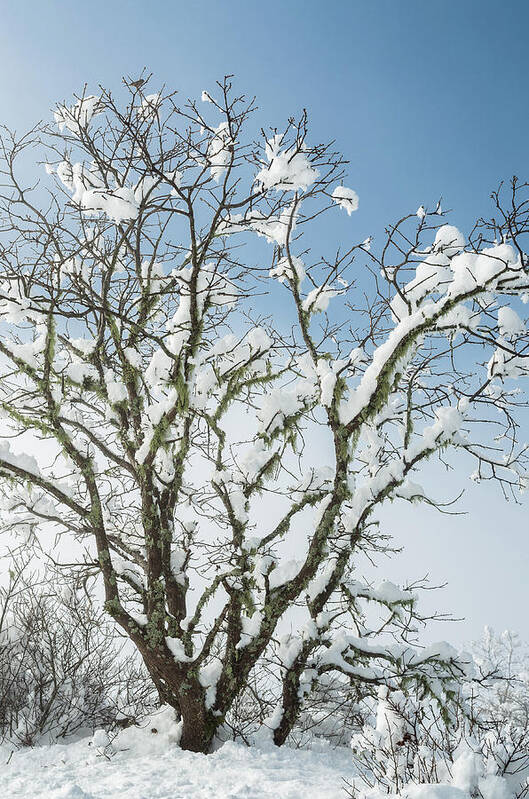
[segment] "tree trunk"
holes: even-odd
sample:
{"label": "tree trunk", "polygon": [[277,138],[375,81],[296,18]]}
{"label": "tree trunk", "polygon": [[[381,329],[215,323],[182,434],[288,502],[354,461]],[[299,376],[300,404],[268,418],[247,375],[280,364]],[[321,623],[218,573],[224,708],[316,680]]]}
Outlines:
{"label": "tree trunk", "polygon": [[303,669],[303,664],[295,664],[298,666],[289,671],[285,676],[283,683],[282,708],[282,715],[281,720],[278,726],[274,731],[273,739],[276,746],[282,746],[293,728],[299,716],[301,709],[301,700],[299,695],[300,681],[300,675]]}
{"label": "tree trunk", "polygon": [[141,651],[142,657],[150,674],[158,689],[161,701],[171,706],[175,710],[176,718],[182,722],[182,732],[180,740],[180,747],[185,750],[209,754],[216,731],[219,725],[219,718],[213,715],[206,707],[206,701],[205,690],[196,677],[180,670],[173,660],[151,649],[143,647]]}
{"label": "tree trunk", "polygon": [[180,747],[184,750],[206,754],[210,751],[217,727],[216,720],[206,709],[203,694],[198,696],[190,689],[182,692],[178,703],[182,721],[182,732],[180,740]]}

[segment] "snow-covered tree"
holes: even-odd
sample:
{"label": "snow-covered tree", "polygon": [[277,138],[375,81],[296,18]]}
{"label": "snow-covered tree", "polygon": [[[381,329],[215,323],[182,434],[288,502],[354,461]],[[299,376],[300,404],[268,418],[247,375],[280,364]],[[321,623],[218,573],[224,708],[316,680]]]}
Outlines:
{"label": "snow-covered tree", "polygon": [[[118,99],[106,89],[57,108],[54,123],[19,137],[4,131],[0,224],[1,406],[9,436],[0,446],[4,520],[25,532],[28,547],[40,528],[51,526],[78,542],[79,564],[86,586],[102,580],[105,609],[136,645],[163,700],[181,715],[181,746],[206,752],[258,663],[265,659],[281,684],[277,707],[266,722],[277,745],[284,742],[320,676],[336,671],[361,685],[399,687],[413,680],[444,703],[461,668],[449,646],[417,647],[413,643],[419,615],[416,591],[384,581],[371,586],[354,568],[360,557],[389,549],[388,539],[376,522],[382,504],[395,500],[437,503],[411,478],[429,460],[450,449],[476,460],[476,480],[495,479],[512,492],[526,486],[525,447],[516,445],[516,410],[523,402],[513,381],[527,371],[527,336],[518,301],[529,297],[529,280],[523,240],[529,228],[527,186],[513,181],[506,203],[496,194],[497,220],[477,225],[467,243],[459,230],[445,223],[440,207],[407,215],[388,230],[385,242],[375,250],[369,238],[319,256],[325,213],[350,215],[358,207],[357,193],[343,185],[345,161],[327,145],[313,144],[305,117],[259,135],[252,128],[254,104],[234,94],[228,78],[198,101],[179,106],[172,92],[148,93],[148,83],[129,82]],[[31,158],[43,160],[42,181],[27,173]]]}
{"label": "snow-covered tree", "polygon": [[415,795],[419,785],[450,784],[470,796],[521,799],[529,794],[529,678],[527,648],[515,633],[507,631],[499,635],[487,628],[481,640],[472,646],[472,679],[461,683],[459,699],[451,708],[449,723],[445,723],[431,697],[423,697],[417,692],[388,691],[387,687],[381,687],[362,728],[352,735],[351,743],[357,776],[351,786],[351,796],[378,796],[384,794]]}

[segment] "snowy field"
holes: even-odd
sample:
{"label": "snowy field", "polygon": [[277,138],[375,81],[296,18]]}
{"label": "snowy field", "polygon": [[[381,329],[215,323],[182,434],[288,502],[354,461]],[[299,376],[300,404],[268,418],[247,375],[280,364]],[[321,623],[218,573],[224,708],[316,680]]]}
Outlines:
{"label": "snowy field", "polygon": [[[0,794],[1,799],[143,799],[346,799],[343,778],[350,778],[352,771],[351,752],[347,749],[334,750],[323,744],[313,751],[271,747],[251,748],[229,742],[210,756],[181,751],[172,738],[171,730],[162,716],[142,729],[132,728],[122,731],[110,746],[105,746],[105,736],[100,733],[69,744],[44,746],[14,751],[6,746],[1,747]],[[151,733],[152,723],[158,724],[157,733]]]}

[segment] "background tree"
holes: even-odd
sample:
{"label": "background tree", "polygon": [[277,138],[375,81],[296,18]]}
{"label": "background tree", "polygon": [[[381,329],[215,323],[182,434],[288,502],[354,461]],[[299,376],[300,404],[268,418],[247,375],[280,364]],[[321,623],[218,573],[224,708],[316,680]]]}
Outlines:
{"label": "background tree", "polygon": [[[136,645],[162,698],[182,715],[182,747],[206,752],[258,663],[272,660],[280,688],[277,707],[266,722],[277,745],[284,742],[319,677],[335,671],[362,685],[397,687],[415,680],[444,706],[462,669],[449,646],[416,647],[417,591],[384,582],[372,586],[353,571],[359,556],[389,551],[388,537],[377,526],[377,509],[395,499],[439,504],[410,479],[429,459],[454,448],[476,459],[476,480],[495,479],[513,493],[526,485],[526,447],[516,445],[516,410],[523,402],[510,380],[526,373],[527,337],[524,324],[513,305],[529,291],[524,241],[528,226],[527,187],[513,180],[505,202],[496,194],[497,221],[478,223],[467,245],[459,230],[443,223],[441,208],[406,216],[388,230],[386,243],[375,253],[368,238],[328,256],[311,254],[326,210],[353,212],[359,203],[355,192],[342,185],[344,161],[329,145],[311,143],[305,114],[252,140],[253,102],[234,94],[228,77],[213,92],[179,107],[173,93],[148,93],[148,83],[127,83],[123,102],[106,89],[56,109],[55,122],[19,137],[4,131],[0,228],[1,312],[2,319],[0,403],[10,435],[24,437],[15,453],[6,439],[0,450],[6,516],[29,529],[48,524],[79,542],[79,571],[86,584],[102,580],[105,609]],[[45,154],[46,186],[24,179],[27,161]],[[34,458],[35,438],[47,443]]]}

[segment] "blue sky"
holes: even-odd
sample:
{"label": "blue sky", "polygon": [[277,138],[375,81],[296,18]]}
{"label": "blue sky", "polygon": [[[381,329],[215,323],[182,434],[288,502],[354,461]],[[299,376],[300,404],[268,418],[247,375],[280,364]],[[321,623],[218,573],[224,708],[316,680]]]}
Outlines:
{"label": "blue sky", "polygon": [[443,197],[462,223],[469,224],[475,215],[487,209],[487,197],[500,179],[525,168],[529,104],[526,88],[526,32],[529,21],[529,5],[522,0],[505,3],[469,0],[447,3],[342,0],[338,2],[223,0],[139,2],[135,0],[92,0],[88,3],[47,0],[4,0],[0,46],[4,63],[0,86],[2,121],[19,128],[47,115],[56,100],[68,97],[86,81],[90,88],[99,82],[117,87],[122,74],[135,75],[145,64],[161,80],[187,94],[197,93],[226,73],[235,73],[242,90],[256,94],[267,120],[278,122],[303,107],[309,108],[316,137],[333,138],[351,161],[351,178],[363,201],[356,223],[375,228],[411,206]]}
{"label": "blue sky", "polygon": [[[526,179],[529,102],[526,84],[526,33],[529,23],[529,4],[523,0],[504,2],[466,0],[438,3],[410,0],[276,1],[204,0],[200,2],[117,0],[92,0],[88,3],[47,0],[3,0],[0,39],[3,67],[0,77],[0,122],[20,131],[49,115],[51,107],[87,84],[90,92],[100,83],[117,88],[122,75],[135,76],[145,65],[159,82],[194,97],[227,73],[234,73],[241,91],[257,95],[263,123],[280,125],[287,116],[308,108],[315,140],[333,139],[351,162],[349,184],[358,191],[362,205],[353,218],[355,240],[382,233],[385,224],[422,204],[434,205],[441,195],[445,207],[454,208],[453,222],[468,230],[474,218],[489,211],[488,196],[501,180],[515,173]],[[393,513],[392,521],[407,550],[387,576],[431,573],[436,582],[451,581],[438,603],[468,619],[460,628],[442,632],[459,640],[477,635],[483,623],[515,627],[528,639],[526,565],[529,561],[527,506],[503,505],[499,490],[472,487],[464,503],[471,516],[454,519]],[[464,478],[460,475],[450,479],[449,490]]]}

